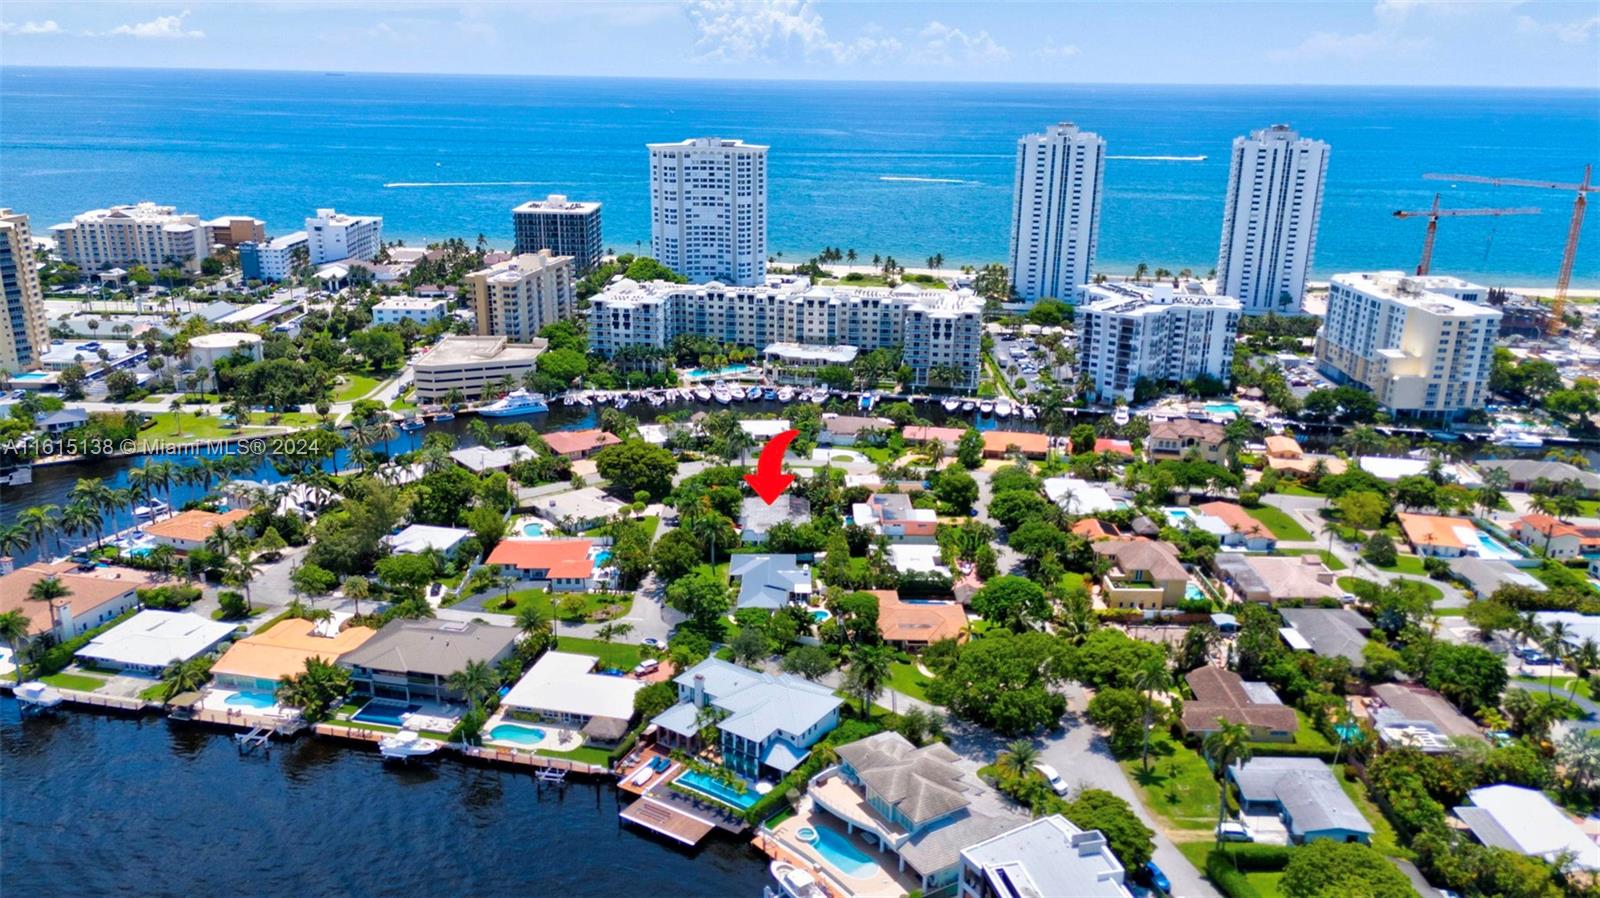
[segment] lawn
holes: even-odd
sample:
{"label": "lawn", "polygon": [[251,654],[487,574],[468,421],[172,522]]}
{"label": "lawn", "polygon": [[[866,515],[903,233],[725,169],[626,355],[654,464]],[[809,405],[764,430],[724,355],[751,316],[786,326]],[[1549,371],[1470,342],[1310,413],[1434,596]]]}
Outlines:
{"label": "lawn", "polygon": [[268,415],[263,413],[252,414],[251,426],[263,426],[301,429],[315,427],[321,423],[321,418],[314,413],[292,412],[285,412]]}
{"label": "lawn", "polygon": [[1323,494],[1308,489],[1295,482],[1289,481],[1281,481],[1275,491],[1279,494],[1315,498],[1324,498]]}
{"label": "lawn", "polygon": [[1218,787],[1209,767],[1197,752],[1163,735],[1152,733],[1150,770],[1146,774],[1137,755],[1119,762],[1128,778],[1139,788],[1143,802],[1152,812],[1165,818],[1173,829],[1213,832],[1217,816]]}
{"label": "lawn", "polygon": [[1415,555],[1402,554],[1397,557],[1396,563],[1392,566],[1379,568],[1387,572],[1423,576],[1427,575],[1421,557]]}
{"label": "lawn", "polygon": [[536,608],[548,619],[556,617],[555,602],[573,602],[573,610],[561,615],[559,619],[564,622],[579,623],[598,617],[603,609],[614,604],[626,607],[631,600],[626,596],[586,593],[565,593],[556,600],[545,590],[534,589],[512,592],[509,597],[516,605],[510,609],[502,607],[503,598],[494,598],[486,600],[484,609],[496,612],[515,615],[524,607],[530,605]]}
{"label": "lawn", "polygon": [[537,755],[568,760],[580,763],[584,763],[607,767],[609,762],[609,750],[587,746],[583,746],[569,751],[563,751],[540,749],[534,750]]}
{"label": "lawn", "polygon": [[1415,860],[1415,854],[1401,844],[1393,827],[1367,795],[1364,784],[1347,776],[1341,764],[1335,770],[1335,774],[1342,788],[1354,803],[1374,830],[1371,842],[1372,847],[1387,856]]}
{"label": "lawn", "polygon": [[57,688],[85,692],[93,692],[106,685],[106,681],[100,678],[64,672],[42,677],[40,681]]}
{"label": "lawn", "polygon": [[889,687],[900,693],[922,701],[929,701],[925,691],[930,682],[929,678],[918,669],[915,663],[892,662],[889,683]]}
{"label": "lawn", "polygon": [[1277,539],[1287,541],[1308,541],[1314,538],[1312,534],[1285,512],[1275,507],[1263,505],[1259,507],[1245,509],[1246,513],[1267,527]]}
{"label": "lawn", "polygon": [[1575,694],[1580,697],[1593,699],[1588,680],[1560,676],[1536,678],[1532,677],[1520,676],[1518,680],[1527,683],[1536,683],[1542,686],[1549,684],[1552,688],[1555,695],[1564,695],[1567,691],[1576,682]]}
{"label": "lawn", "polygon": [[238,435],[238,431],[224,425],[219,417],[188,412],[178,413],[166,412],[151,415],[152,426],[141,431],[139,435],[141,440],[212,439]]}
{"label": "lawn", "polygon": [[607,643],[599,640],[562,636],[558,640],[558,650],[571,653],[595,656],[601,660],[602,666],[615,669],[630,670],[639,664],[641,658],[639,645],[627,643]]}
{"label": "lawn", "polygon": [[1299,556],[1309,554],[1315,554],[1322,558],[1325,565],[1332,571],[1346,570],[1347,566],[1344,562],[1331,552],[1325,549],[1278,549],[1276,554],[1286,556]]}
{"label": "lawn", "polygon": [[363,398],[373,391],[379,382],[376,378],[365,375],[350,373],[342,373],[344,383],[338,386],[333,398],[334,402],[349,402]]}
{"label": "lawn", "polygon": [[692,573],[699,574],[712,573],[724,582],[729,582],[729,563],[726,561],[721,561],[714,566],[703,564],[697,566]]}
{"label": "lawn", "polygon": [[[1399,581],[1417,584],[1430,601],[1437,601],[1443,598],[1443,592],[1438,586],[1425,580],[1407,577],[1401,577]],[[1347,592],[1354,592],[1356,583],[1367,582],[1363,578],[1351,577],[1340,577],[1337,582],[1338,586]],[[1464,613],[1464,609],[1458,609],[1456,613]]]}
{"label": "lawn", "polygon": [[[645,526],[649,538],[653,541],[659,526],[660,520],[659,516],[650,515],[636,519]],[[587,537],[595,537],[607,535],[609,531],[609,524],[603,524],[582,533]]]}

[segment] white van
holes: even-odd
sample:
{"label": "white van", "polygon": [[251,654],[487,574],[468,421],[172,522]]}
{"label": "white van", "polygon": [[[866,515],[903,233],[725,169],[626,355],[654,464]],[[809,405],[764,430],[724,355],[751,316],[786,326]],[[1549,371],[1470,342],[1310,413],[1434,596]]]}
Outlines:
{"label": "white van", "polygon": [[1065,796],[1070,790],[1070,786],[1059,773],[1050,765],[1043,763],[1037,763],[1036,768],[1044,777],[1054,792],[1059,796]]}

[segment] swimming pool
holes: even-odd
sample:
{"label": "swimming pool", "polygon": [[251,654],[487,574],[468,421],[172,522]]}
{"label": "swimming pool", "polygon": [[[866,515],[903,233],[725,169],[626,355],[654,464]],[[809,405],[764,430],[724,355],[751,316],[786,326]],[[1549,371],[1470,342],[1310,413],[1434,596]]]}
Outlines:
{"label": "swimming pool", "polygon": [[1210,414],[1231,414],[1236,416],[1240,414],[1242,410],[1238,404],[1229,402],[1231,403],[1212,403],[1204,405],[1204,411]]}
{"label": "swimming pool", "polygon": [[489,733],[490,740],[510,742],[529,746],[541,743],[546,737],[546,732],[539,728],[510,723],[503,723],[493,728]]}
{"label": "swimming pool", "polygon": [[754,789],[748,788],[741,793],[706,774],[691,770],[680,776],[675,782],[691,790],[700,792],[719,801],[743,811],[754,805],[760,796]]}
{"label": "swimming pool", "polygon": [[1203,590],[1196,584],[1192,582],[1187,582],[1185,588],[1185,600],[1192,601],[1205,601],[1209,598]]}
{"label": "swimming pool", "polygon": [[141,546],[129,549],[127,554],[131,557],[143,557],[150,554],[153,550],[152,547],[146,546]]}
{"label": "swimming pool", "polygon": [[1190,510],[1183,508],[1170,508],[1165,510],[1165,513],[1171,523],[1180,526],[1189,522],[1193,519],[1193,515]]}
{"label": "swimming pool", "polygon": [[420,711],[422,706],[411,704],[402,704],[385,701],[374,700],[367,704],[352,716],[353,720],[399,727],[404,724],[403,715]]}
{"label": "swimming pool", "polygon": [[1456,535],[1466,547],[1475,547],[1477,556],[1484,559],[1513,560],[1521,557],[1514,551],[1475,527],[1460,526],[1453,529]]}
{"label": "swimming pool", "polygon": [[869,878],[877,872],[878,866],[872,857],[845,835],[829,827],[815,824],[801,829],[796,834],[803,840],[808,842],[826,861],[847,876],[857,879]]}
{"label": "swimming pool", "polygon": [[528,523],[523,525],[522,530],[523,535],[529,537],[541,537],[545,535],[544,526],[538,523]]}
{"label": "swimming pool", "polygon": [[597,565],[605,565],[612,557],[612,552],[608,550],[603,550],[596,553],[594,560]]}
{"label": "swimming pool", "polygon": [[43,380],[49,377],[49,373],[40,371],[34,371],[30,372],[25,372],[13,375],[10,380],[19,381]]}
{"label": "swimming pool", "polygon": [[698,367],[689,371],[688,376],[696,378],[701,378],[740,374],[750,370],[750,366],[746,364],[734,364],[715,370]]}
{"label": "swimming pool", "polygon": [[820,623],[826,621],[832,617],[831,613],[825,609],[815,609],[810,612],[811,617],[815,623]]}
{"label": "swimming pool", "polygon": [[249,691],[240,691],[228,696],[224,701],[227,706],[246,707],[260,710],[270,708],[277,704],[276,698],[272,693]]}

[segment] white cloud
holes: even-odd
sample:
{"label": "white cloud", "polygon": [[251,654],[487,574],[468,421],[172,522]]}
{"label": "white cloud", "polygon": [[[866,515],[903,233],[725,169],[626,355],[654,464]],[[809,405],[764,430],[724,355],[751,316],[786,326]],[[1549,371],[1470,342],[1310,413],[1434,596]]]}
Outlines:
{"label": "white cloud", "polygon": [[63,31],[56,21],[52,20],[15,22],[0,21],[0,34],[13,36],[58,34]]}
{"label": "white cloud", "polygon": [[813,3],[805,0],[701,0],[688,5],[687,12],[698,34],[695,49],[697,59],[725,62],[769,60],[776,56],[797,52],[805,58],[842,63],[849,63],[877,54],[898,52],[900,45],[896,39],[865,36],[846,41],[832,38]]}
{"label": "white cloud", "polygon": [[1427,48],[1430,42],[1427,38],[1408,38],[1388,29],[1345,34],[1329,32],[1315,32],[1295,47],[1270,51],[1267,56],[1274,61],[1346,60],[1351,61],[1366,59],[1378,54],[1415,52]]}
{"label": "white cloud", "polygon": [[142,39],[199,39],[205,36],[203,31],[186,29],[184,21],[189,14],[188,9],[176,15],[160,16],[150,21],[118,26],[108,33],[115,36],[126,36]]}
{"label": "white cloud", "polygon": [[1600,33],[1600,16],[1595,16],[1585,19],[1566,22],[1541,22],[1529,16],[1519,16],[1518,21],[1519,32],[1531,34],[1552,35],[1562,42],[1574,44],[1587,42]]}
{"label": "white cloud", "polygon": [[1036,50],[1035,54],[1040,58],[1048,60],[1062,60],[1074,58],[1081,54],[1081,49],[1075,44],[1058,45],[1053,39],[1048,39],[1045,45]]}
{"label": "white cloud", "polygon": [[919,36],[924,40],[923,50],[931,59],[948,63],[959,61],[994,64],[1008,61],[1011,56],[1010,51],[999,44],[983,29],[971,35],[962,30],[934,20],[922,29]]}

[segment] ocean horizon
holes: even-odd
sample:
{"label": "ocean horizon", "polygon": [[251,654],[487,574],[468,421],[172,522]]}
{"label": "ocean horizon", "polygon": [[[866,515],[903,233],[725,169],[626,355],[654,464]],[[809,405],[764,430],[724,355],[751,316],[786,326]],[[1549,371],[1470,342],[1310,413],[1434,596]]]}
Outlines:
{"label": "ocean horizon", "polygon": [[[715,135],[770,145],[768,248],[784,262],[801,261],[826,246],[894,257],[913,268],[938,253],[949,267],[1006,260],[1016,138],[1068,120],[1105,137],[1108,154],[1097,269],[1128,272],[1139,263],[1204,273],[1215,265],[1232,138],[1281,121],[1332,147],[1312,277],[1323,279],[1338,271],[1416,266],[1425,224],[1392,217],[1396,209],[1425,209],[1439,192],[1445,207],[1534,206],[1540,215],[1441,221],[1433,269],[1503,286],[1554,283],[1574,197],[1568,192],[1422,180],[1425,171],[1576,182],[1600,146],[1600,92],[1585,89],[1362,87],[1289,87],[710,80],[196,70],[3,67],[0,72],[0,203],[31,215],[36,234],[87,209],[148,199],[201,215],[254,214],[276,235],[296,230],[318,206],[385,217],[385,238],[415,243],[455,236],[509,246],[512,206],[553,193],[602,202],[605,245],[618,251],[648,251],[647,142]],[[1580,246],[1573,286],[1600,287],[1600,249]]]}

